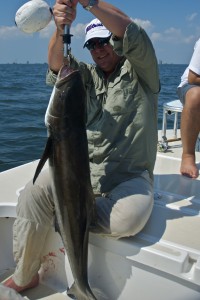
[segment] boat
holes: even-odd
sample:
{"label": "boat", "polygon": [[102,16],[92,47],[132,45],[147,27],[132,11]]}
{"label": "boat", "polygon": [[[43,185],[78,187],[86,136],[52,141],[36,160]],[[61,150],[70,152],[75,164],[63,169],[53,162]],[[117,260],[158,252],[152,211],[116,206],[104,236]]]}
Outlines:
{"label": "boat", "polygon": [[[155,178],[154,187],[154,207],[150,218],[143,230],[134,237],[124,238],[118,240],[90,233],[89,239],[88,260],[89,283],[93,290],[102,292],[102,296],[97,299],[122,300],[200,300],[200,178],[192,179],[182,176],[179,172],[182,148],[181,139],[170,139],[171,130],[166,130],[169,143],[160,136],[161,146],[157,154],[154,174]],[[12,252],[12,226],[16,216],[16,205],[19,192],[23,188],[27,181],[33,177],[38,162],[37,160],[0,173],[0,189],[1,193],[0,208],[0,282],[11,275],[15,267]],[[40,272],[40,283],[37,287],[25,291],[21,294],[29,299],[58,300],[70,299],[66,294],[67,288],[73,281],[69,265],[60,236],[52,229],[48,236],[43,255],[43,260]],[[200,169],[200,152],[196,152],[197,165]],[[162,135],[161,130],[158,135]]]}

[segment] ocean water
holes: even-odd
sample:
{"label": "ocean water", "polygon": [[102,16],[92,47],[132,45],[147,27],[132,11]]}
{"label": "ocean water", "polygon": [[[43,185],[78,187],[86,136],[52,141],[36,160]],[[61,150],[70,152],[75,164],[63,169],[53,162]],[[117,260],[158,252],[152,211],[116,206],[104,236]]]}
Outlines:
{"label": "ocean water", "polygon": [[[44,117],[51,93],[52,87],[46,86],[45,79],[47,68],[47,64],[2,64],[0,67],[0,172],[20,165],[31,161],[40,158],[44,148],[46,141],[47,132],[44,123]],[[162,123],[163,103],[177,99],[176,90],[178,84],[181,76],[187,65],[164,64],[159,66],[160,71],[161,91],[159,95],[158,118],[158,128],[161,129]],[[172,127],[173,123],[169,118],[168,125]]]}

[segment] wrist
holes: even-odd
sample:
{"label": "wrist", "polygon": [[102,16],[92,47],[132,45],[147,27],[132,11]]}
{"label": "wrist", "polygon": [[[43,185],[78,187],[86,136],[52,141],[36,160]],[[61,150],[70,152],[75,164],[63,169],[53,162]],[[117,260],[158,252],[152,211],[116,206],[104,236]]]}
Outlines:
{"label": "wrist", "polygon": [[92,10],[90,9],[94,7],[92,6],[96,6],[94,5],[98,4],[99,1],[97,0],[86,0],[88,1],[84,1],[83,5],[82,3],[83,8],[89,11]]}
{"label": "wrist", "polygon": [[56,33],[56,37],[59,39],[63,36],[64,32],[64,30],[60,28],[57,28]]}
{"label": "wrist", "polygon": [[83,1],[79,1],[80,5],[82,5],[82,7],[83,7],[87,6],[90,0],[81,0]]}

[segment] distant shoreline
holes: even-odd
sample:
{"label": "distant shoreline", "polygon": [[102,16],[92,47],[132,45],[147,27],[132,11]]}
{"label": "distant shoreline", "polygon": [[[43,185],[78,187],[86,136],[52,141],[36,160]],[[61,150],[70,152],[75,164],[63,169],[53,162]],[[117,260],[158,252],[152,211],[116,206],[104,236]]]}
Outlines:
{"label": "distant shoreline", "polygon": [[36,63],[38,62],[34,63],[29,62],[23,63],[11,62],[13,63],[0,63],[0,65],[47,65],[47,63],[46,62],[42,63]]}
{"label": "distant shoreline", "polygon": [[[0,63],[0,65],[48,65],[48,63],[47,62],[41,63],[37,62],[33,63],[34,62],[19,63],[15,62],[12,62],[8,63]],[[188,65],[185,63],[158,63],[159,66],[164,65],[180,65],[178,66],[184,65]]]}

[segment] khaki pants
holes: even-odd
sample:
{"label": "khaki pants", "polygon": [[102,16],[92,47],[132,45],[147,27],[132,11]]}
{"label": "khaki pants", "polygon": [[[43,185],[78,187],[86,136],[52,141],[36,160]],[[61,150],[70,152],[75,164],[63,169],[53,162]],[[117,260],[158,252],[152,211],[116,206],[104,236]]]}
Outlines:
{"label": "khaki pants", "polygon": [[[13,278],[16,284],[20,286],[24,286],[28,284],[40,268],[41,262],[41,255],[48,232],[54,223],[54,205],[50,183],[49,173],[46,169],[39,176],[34,185],[30,181],[20,194],[17,209],[17,218],[14,223],[13,230],[14,239],[13,244],[14,258],[17,265]],[[148,172],[144,172],[141,176],[122,183],[115,187],[110,193],[96,196],[97,227],[91,230],[99,234],[108,235],[117,238],[135,235],[144,227],[151,213],[153,205],[153,184],[149,177]]]}

